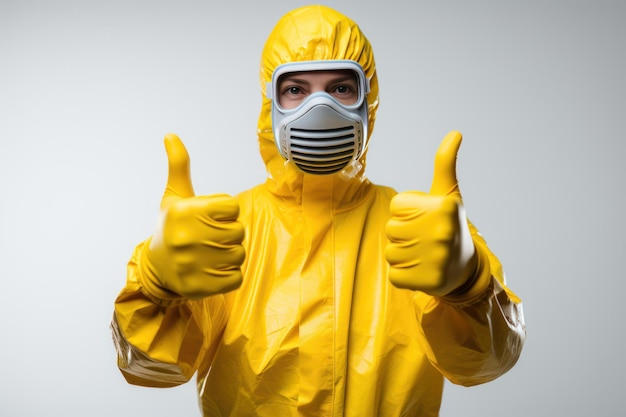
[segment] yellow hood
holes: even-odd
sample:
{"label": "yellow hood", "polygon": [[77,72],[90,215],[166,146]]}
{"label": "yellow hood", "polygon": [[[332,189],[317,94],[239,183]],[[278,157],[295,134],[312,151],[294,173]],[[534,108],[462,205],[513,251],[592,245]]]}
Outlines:
{"label": "yellow hood", "polygon": [[[305,175],[290,164],[285,164],[285,160],[281,157],[276,146],[272,128],[272,101],[266,98],[266,84],[270,81],[276,67],[289,62],[313,60],[330,60],[343,59],[356,61],[363,67],[366,77],[370,79],[370,91],[367,96],[369,132],[367,142],[373,130],[378,102],[378,86],[373,51],[368,40],[354,21],[333,9],[324,6],[316,5],[298,8],[283,16],[278,22],[269,36],[263,49],[260,67],[260,78],[263,102],[258,122],[258,134],[260,151],[268,171],[268,185],[274,193],[285,196],[294,196],[299,199]],[[346,181],[334,173],[311,181],[330,182],[330,186],[345,197],[346,187],[351,188],[357,184],[348,184],[361,179]],[[364,171],[366,151],[360,159]],[[362,171],[356,177],[364,177]]]}

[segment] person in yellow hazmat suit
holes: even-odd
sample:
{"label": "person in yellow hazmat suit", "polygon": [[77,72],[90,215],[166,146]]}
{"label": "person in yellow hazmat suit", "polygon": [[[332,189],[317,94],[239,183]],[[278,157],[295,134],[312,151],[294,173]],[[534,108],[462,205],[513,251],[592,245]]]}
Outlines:
{"label": "person in yellow hazmat suit", "polygon": [[333,9],[317,5],[295,9],[279,20],[262,51],[261,72],[263,102],[258,124],[258,140],[268,175],[265,182],[235,196],[220,194],[195,196],[190,177],[188,153],[180,139],[171,133],[164,138],[170,170],[155,233],[136,248],[129,263],[126,285],[117,298],[111,326],[118,355],[118,366],[128,383],[154,387],[169,387],[187,383],[195,373],[203,416],[437,416],[445,379],[467,386],[488,382],[508,371],[518,360],[526,334],[520,299],[506,286],[501,266],[473,225],[466,218],[456,176],[456,157],[462,135],[453,131],[444,138],[435,157],[433,183],[429,192],[401,192],[369,182],[364,173],[366,152],[378,106],[378,84],[372,47],[355,22]]}

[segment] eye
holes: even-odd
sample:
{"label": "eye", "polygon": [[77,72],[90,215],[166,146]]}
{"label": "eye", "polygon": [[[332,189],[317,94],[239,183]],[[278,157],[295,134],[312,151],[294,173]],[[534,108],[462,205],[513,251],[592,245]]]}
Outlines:
{"label": "eye", "polygon": [[286,94],[297,95],[302,93],[302,89],[300,87],[296,86],[290,86],[286,88],[285,92]]}
{"label": "eye", "polygon": [[306,97],[307,93],[304,87],[296,83],[286,82],[280,86],[280,92],[278,98],[278,103],[283,107],[288,109],[295,108]]}
{"label": "eye", "polygon": [[286,84],[282,86],[281,85],[280,92],[281,96],[286,97],[292,99],[298,96],[304,95],[305,93],[304,89],[300,86],[296,84]]}
{"label": "eye", "polygon": [[352,84],[353,83],[347,83],[337,84],[331,88],[330,93],[332,95],[337,99],[344,104],[349,105],[356,103],[358,99],[358,90],[357,86]]}

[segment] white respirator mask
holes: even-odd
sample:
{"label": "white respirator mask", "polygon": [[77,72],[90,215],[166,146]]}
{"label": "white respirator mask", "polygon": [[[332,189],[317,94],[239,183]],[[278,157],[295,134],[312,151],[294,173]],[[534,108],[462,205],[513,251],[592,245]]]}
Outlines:
{"label": "white respirator mask", "polygon": [[[302,171],[309,174],[324,175],[340,172],[345,178],[351,178],[361,171],[362,167],[359,161],[365,150],[368,134],[368,109],[366,96],[369,91],[369,82],[361,66],[354,61],[342,60],[329,60],[325,61],[307,61],[290,63],[278,66],[267,86],[267,97],[273,101],[272,122],[274,137],[280,154],[288,163],[292,162]],[[296,74],[314,71],[341,71],[352,79],[353,84],[356,80],[357,93],[348,103],[340,101],[327,91],[312,92],[294,108],[286,108],[281,103],[281,77],[285,76],[298,78]],[[332,90],[333,84],[328,86]]]}

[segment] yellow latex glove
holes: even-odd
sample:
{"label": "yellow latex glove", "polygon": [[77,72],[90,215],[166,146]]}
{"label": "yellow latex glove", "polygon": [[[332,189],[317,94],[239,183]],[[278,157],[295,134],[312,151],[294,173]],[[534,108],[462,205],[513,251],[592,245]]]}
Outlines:
{"label": "yellow latex glove", "polygon": [[179,137],[169,133],[164,140],[167,154],[169,171],[166,189],[161,202],[161,214],[157,229],[142,252],[140,264],[140,278],[146,294],[154,300],[164,303],[176,298],[198,299],[238,288],[242,281],[241,265],[245,257],[245,250],[241,244],[244,236],[243,226],[237,221],[239,213],[239,203],[232,197],[225,194],[218,194],[206,196],[195,196],[190,176],[188,152]]}
{"label": "yellow latex glove", "polygon": [[462,137],[459,132],[451,131],[442,141],[435,157],[434,172],[430,193],[411,191],[399,193],[391,200],[391,217],[386,226],[386,231],[389,242],[384,253],[390,266],[389,279],[397,287],[425,292],[437,296],[442,296],[461,293],[471,285],[476,276],[478,263],[476,249],[472,240],[456,176],[456,160]]}

